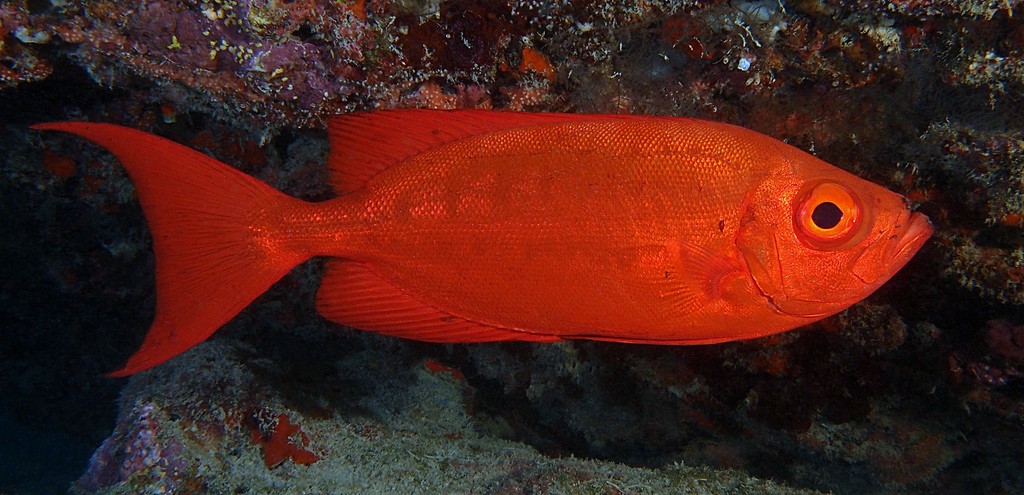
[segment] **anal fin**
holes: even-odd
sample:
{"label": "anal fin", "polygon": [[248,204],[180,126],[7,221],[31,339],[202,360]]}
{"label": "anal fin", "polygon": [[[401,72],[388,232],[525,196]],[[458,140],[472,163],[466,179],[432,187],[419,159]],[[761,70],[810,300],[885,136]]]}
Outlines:
{"label": "anal fin", "polygon": [[512,341],[549,342],[563,340],[557,336],[519,331],[476,322],[450,314],[440,309],[425,303],[381,277],[365,264],[346,260],[332,260],[327,263],[327,267],[317,295],[317,308],[321,315],[334,322],[360,329],[413,340],[440,343],[456,343]]}

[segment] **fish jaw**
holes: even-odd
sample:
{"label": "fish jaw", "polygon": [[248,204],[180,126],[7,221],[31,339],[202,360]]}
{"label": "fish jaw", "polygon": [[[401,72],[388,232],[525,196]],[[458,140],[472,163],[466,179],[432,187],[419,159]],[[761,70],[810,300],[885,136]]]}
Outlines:
{"label": "fish jaw", "polygon": [[929,219],[923,214],[905,210],[885,235],[868,247],[858,256],[851,261],[850,270],[859,280],[873,290],[887,281],[909,261],[930,237],[934,230]]}
{"label": "fish jaw", "polygon": [[913,213],[910,218],[910,222],[904,231],[897,244],[896,253],[893,259],[894,264],[898,263],[901,268],[916,253],[931,236],[934,232],[934,228],[927,216],[920,213]]}

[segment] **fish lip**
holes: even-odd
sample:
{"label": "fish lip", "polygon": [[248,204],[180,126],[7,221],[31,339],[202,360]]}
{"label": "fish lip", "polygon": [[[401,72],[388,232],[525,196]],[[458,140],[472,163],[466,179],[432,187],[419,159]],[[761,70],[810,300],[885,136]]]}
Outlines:
{"label": "fish lip", "polygon": [[[878,238],[863,249],[860,254],[852,259],[848,269],[866,286],[876,288],[884,283],[907,263],[931,235],[933,230],[930,220],[923,214],[904,210],[890,227],[880,234]],[[887,265],[889,270],[876,270],[883,264]]]}
{"label": "fish lip", "polygon": [[895,249],[894,260],[901,260],[908,259],[914,255],[933,233],[934,229],[928,217],[920,213],[914,212],[910,214],[909,222],[900,236]]}

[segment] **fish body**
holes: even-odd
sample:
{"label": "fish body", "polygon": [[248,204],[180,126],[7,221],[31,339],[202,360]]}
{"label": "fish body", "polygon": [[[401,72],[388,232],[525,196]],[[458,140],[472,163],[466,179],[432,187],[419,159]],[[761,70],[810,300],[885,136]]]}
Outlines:
{"label": "fish body", "polygon": [[115,376],[130,374],[156,365],[204,340],[297,264],[313,256],[331,257],[317,296],[318,311],[328,319],[356,328],[429,342],[546,341],[585,339],[657,344],[700,344],[752,338],[793,329],[835,313],[866,297],[901,268],[933,231],[925,216],[908,211],[906,199],[769,137],[739,127],[694,119],[660,117],[407,110],[340,116],[330,122],[331,153],[328,164],[337,198],[319,203],[299,201],[206,156],[150,134],[105,124],[60,123],[35,126],[77,134],[111,150],[130,171],[153,234],[157,266],[157,315],[143,346]]}

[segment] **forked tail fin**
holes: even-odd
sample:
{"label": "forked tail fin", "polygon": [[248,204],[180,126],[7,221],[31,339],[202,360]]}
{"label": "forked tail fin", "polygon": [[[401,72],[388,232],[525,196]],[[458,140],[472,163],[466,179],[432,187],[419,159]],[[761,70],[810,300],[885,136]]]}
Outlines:
{"label": "forked tail fin", "polygon": [[111,373],[114,377],[126,376],[155,366],[185,351],[206,339],[296,265],[308,258],[307,254],[291,252],[275,243],[274,223],[261,220],[266,212],[281,211],[300,202],[243,173],[201,153],[155,135],[115,125],[77,122],[36,124],[33,129],[71,133],[96,143],[113,153],[126,168],[135,186],[152,234],[155,257],[157,306],[155,319],[141,347],[122,368]]}

